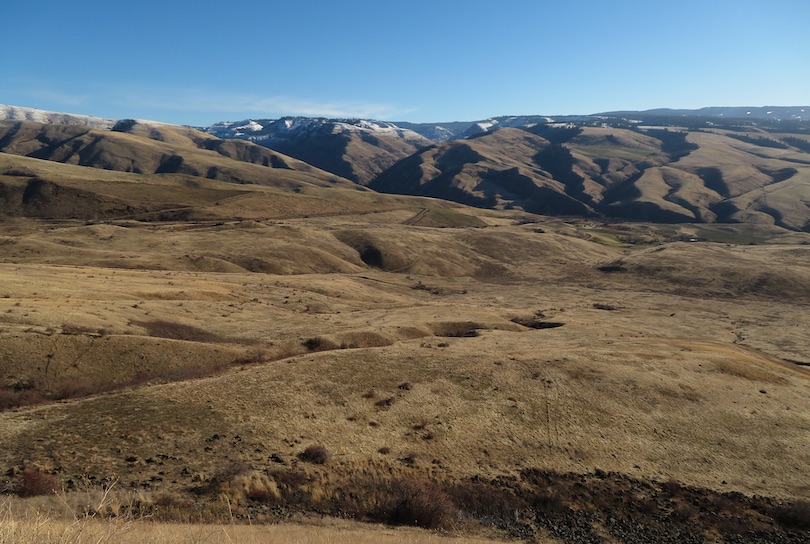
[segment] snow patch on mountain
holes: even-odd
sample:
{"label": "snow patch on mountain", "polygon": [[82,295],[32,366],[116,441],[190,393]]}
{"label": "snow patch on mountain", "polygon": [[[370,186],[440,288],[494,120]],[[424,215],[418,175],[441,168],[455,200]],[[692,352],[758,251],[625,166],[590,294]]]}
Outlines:
{"label": "snow patch on mountain", "polygon": [[157,121],[137,119],[131,119],[121,120],[96,117],[87,115],[48,111],[32,108],[7,105],[0,104],[0,120],[23,121],[28,121],[46,124],[86,126],[93,129],[104,130],[111,130],[122,121],[142,124],[152,126],[171,126],[170,124]]}
{"label": "snow patch on mountain", "polygon": [[265,119],[249,119],[233,122],[228,121],[217,123],[205,129],[208,133],[221,138],[236,138],[259,142],[265,142],[277,139],[297,139],[316,134],[363,134],[375,136],[388,136],[402,139],[417,146],[429,145],[431,141],[414,131],[400,127],[393,123],[380,121],[359,119],[338,119],[295,117],[286,117],[277,120]]}
{"label": "snow patch on mountain", "polygon": [[264,129],[264,126],[252,120],[250,120],[247,124],[236,127],[234,129],[243,133],[248,132],[258,132]]}
{"label": "snow patch on mountain", "polygon": [[441,142],[452,140],[456,137],[455,133],[451,130],[445,127],[437,125],[436,126],[428,127],[419,131],[422,135],[434,141]]}
{"label": "snow patch on mountain", "polygon": [[54,112],[31,108],[6,105],[0,105],[0,120],[29,121],[51,124],[70,125],[82,125],[97,129],[109,130],[116,124],[116,120],[96,117],[85,115],[72,114],[60,112]]}

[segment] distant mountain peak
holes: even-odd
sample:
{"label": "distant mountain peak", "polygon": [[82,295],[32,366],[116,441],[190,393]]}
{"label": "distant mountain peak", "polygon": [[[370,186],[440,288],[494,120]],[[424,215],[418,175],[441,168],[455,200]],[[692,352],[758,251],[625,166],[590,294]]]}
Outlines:
{"label": "distant mountain peak", "polygon": [[287,138],[297,135],[301,136],[314,133],[383,135],[394,136],[416,144],[426,145],[425,137],[414,131],[407,128],[403,128],[391,122],[365,119],[350,119],[311,117],[294,117],[290,116],[277,119],[267,119],[251,118],[239,121],[227,121],[219,122],[204,129],[208,133],[221,138],[238,138],[259,141],[281,137]]}
{"label": "distant mountain peak", "polygon": [[763,119],[778,121],[782,120],[805,121],[810,120],[810,106],[718,106],[716,107],[707,107],[696,109],[683,109],[659,108],[641,111],[628,110],[607,112],[595,114],[601,116],[655,116],[670,117],[674,116],[691,117],[720,117],[728,119]]}

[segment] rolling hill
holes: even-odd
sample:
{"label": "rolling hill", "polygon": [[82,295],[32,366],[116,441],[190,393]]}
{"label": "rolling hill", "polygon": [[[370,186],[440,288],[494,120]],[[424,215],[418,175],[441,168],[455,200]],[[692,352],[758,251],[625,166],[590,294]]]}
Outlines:
{"label": "rolling hill", "polygon": [[360,120],[338,120],[318,118],[299,118],[292,117],[275,120],[261,119],[218,123],[204,130],[220,138],[243,138],[294,157],[325,170],[364,185],[368,184],[376,175],[399,160],[430,144],[430,140],[412,131],[387,122]]}
{"label": "rolling hill", "polygon": [[[437,197],[469,205],[499,209],[517,208],[531,213],[590,216],[666,222],[748,223],[771,224],[794,230],[810,229],[810,136],[797,124],[800,108],[753,109],[750,120],[732,118],[739,111],[730,107],[690,111],[617,112],[595,116],[553,118],[538,116],[499,117],[473,123],[407,124],[407,128],[379,121],[293,118],[217,123],[204,131],[144,121],[112,121],[5,106],[0,113],[11,119],[0,123],[0,151],[114,170],[154,173],[179,173],[223,181],[292,187],[304,183],[337,183],[346,186],[346,179],[382,192]],[[653,124],[647,127],[629,119],[634,115]],[[44,125],[18,119],[52,120]],[[419,130],[441,141],[434,142],[414,131]],[[681,119],[688,127],[666,126]]]}
{"label": "rolling hill", "polygon": [[[399,161],[378,178],[417,196],[377,192],[251,142],[223,139],[189,128],[134,121],[117,121],[109,130],[17,120],[1,122],[0,185],[0,490],[6,516],[86,516],[123,520],[133,532],[143,522],[277,523],[329,517],[449,530],[457,533],[533,542],[806,542],[810,452],[809,345],[810,233],[801,232],[806,151],[802,135],[727,131],[676,133],[603,127],[545,126],[503,128],[466,139],[435,144]],[[649,214],[659,222],[621,221],[622,212],[635,219]],[[577,214],[561,219],[539,212]]]}
{"label": "rolling hill", "polygon": [[810,230],[810,137],[798,135],[719,130],[682,131],[653,128],[631,130],[622,128],[537,125],[526,130],[506,128],[467,139],[437,144],[397,163],[374,180],[369,187],[383,192],[425,195],[482,207],[503,209],[517,207],[529,212],[558,215],[594,215],[660,222],[747,222],[768,223],[795,230]]}
{"label": "rolling hill", "polygon": [[85,125],[67,124],[47,124],[30,121],[7,121],[0,121],[0,152],[102,169],[151,174],[156,173],[181,174],[236,183],[252,183],[287,187],[335,184],[347,186],[349,182],[305,163],[257,145],[237,140],[224,141],[191,128],[128,120],[119,121],[109,130],[95,129]]}
{"label": "rolling hill", "polygon": [[[562,221],[524,214],[458,207],[450,210],[479,220],[478,226],[428,227],[409,222],[438,201],[315,186],[299,193],[241,184],[239,206],[198,206],[215,216],[143,221],[117,218],[85,222],[4,218],[0,240],[0,489],[23,494],[31,474],[65,487],[64,504],[80,512],[87,500],[113,485],[98,516],[141,516],[151,520],[283,522],[305,514],[441,528],[542,542],[596,542],[605,534],[618,541],[701,541],[707,533],[742,542],[801,542],[806,536],[799,514],[810,485],[806,472],[810,431],[807,360],[808,235],[771,227],[750,231],[767,244],[684,243],[697,227]],[[88,179],[88,187],[145,183],[151,198],[178,199],[189,177],[97,171],[110,178]],[[97,170],[15,156],[22,166],[61,169],[68,178]],[[200,188],[200,202],[234,185],[210,181]],[[286,192],[285,216],[261,217]],[[357,197],[368,207],[347,213],[342,205]],[[40,509],[47,498],[11,499]],[[227,217],[252,208],[254,219]],[[631,245],[623,240],[647,236],[650,242]]]}

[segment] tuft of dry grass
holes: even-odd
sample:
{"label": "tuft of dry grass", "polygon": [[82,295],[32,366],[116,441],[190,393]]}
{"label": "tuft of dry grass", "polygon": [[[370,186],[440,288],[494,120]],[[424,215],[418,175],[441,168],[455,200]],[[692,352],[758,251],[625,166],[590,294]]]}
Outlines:
{"label": "tuft of dry grass", "polygon": [[247,544],[263,544],[269,542],[306,544],[495,544],[507,541],[465,536],[441,535],[427,531],[393,528],[379,525],[363,526],[356,524],[307,525],[302,524],[261,525],[170,523],[147,521],[113,520],[85,520],[67,521],[51,519],[43,515],[34,515],[21,519],[14,519],[0,515],[0,543],[7,544],[162,544],[169,542],[180,544],[231,544],[235,542]]}

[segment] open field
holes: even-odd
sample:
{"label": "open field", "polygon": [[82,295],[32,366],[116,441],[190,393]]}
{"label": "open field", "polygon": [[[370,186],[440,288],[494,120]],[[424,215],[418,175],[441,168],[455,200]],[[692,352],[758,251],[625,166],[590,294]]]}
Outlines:
{"label": "open field", "polygon": [[[0,414],[3,443],[0,459],[7,491],[15,488],[26,469],[51,474],[67,489],[82,482],[119,482],[122,489],[139,493],[139,508],[188,503],[213,508],[205,497],[226,496],[237,518],[264,522],[285,519],[286,512],[353,508],[362,519],[386,498],[378,486],[413,479],[448,486],[505,480],[520,497],[536,470],[563,484],[566,474],[615,475],[641,482],[671,482],[712,493],[738,492],[787,502],[809,496],[810,428],[807,356],[810,248],[800,243],[737,246],[706,242],[637,245],[608,243],[611,236],[628,234],[627,228],[550,221],[512,225],[482,215],[490,227],[441,229],[402,225],[413,213],[274,220],[202,225],[176,223],[80,224],[20,220],[7,224],[0,267],[0,357],[6,406],[20,405]],[[315,444],[327,452],[323,463],[309,461],[304,451]],[[678,234],[630,226],[629,235],[674,236]],[[534,539],[544,534],[542,524],[523,520],[520,527],[535,526]],[[582,498],[575,493],[563,499],[573,507]],[[354,489],[365,489],[368,495],[349,500]],[[472,516],[462,526],[480,526]]]}
{"label": "open field", "polygon": [[[3,156],[4,215],[0,231],[0,485],[9,505],[0,531],[69,533],[79,519],[91,531],[134,531],[138,540],[232,538],[249,542],[277,530],[297,531],[301,519],[328,519],[326,541],[341,542],[333,532],[369,532],[373,541],[432,541],[437,535],[384,528],[405,525],[449,531],[451,536],[542,542],[801,542],[807,538],[810,452],[810,235],[769,225],[604,223],[590,219],[552,219],[516,211],[479,210],[441,201],[312,184],[285,191],[276,186],[236,185],[179,174],[142,175]],[[73,516],[26,513],[26,501],[53,501],[56,489],[73,507]],[[149,531],[181,530],[168,522],[191,523],[180,536],[150,536]],[[113,489],[104,505],[80,497]]]}

